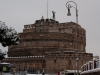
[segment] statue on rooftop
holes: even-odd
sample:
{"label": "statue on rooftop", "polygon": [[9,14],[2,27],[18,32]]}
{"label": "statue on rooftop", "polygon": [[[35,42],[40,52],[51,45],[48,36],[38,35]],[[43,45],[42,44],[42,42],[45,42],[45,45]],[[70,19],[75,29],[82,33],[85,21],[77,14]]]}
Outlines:
{"label": "statue on rooftop", "polygon": [[41,19],[44,19],[43,15]]}
{"label": "statue on rooftop", "polygon": [[53,17],[54,21],[55,19],[55,13],[57,12],[52,11]]}

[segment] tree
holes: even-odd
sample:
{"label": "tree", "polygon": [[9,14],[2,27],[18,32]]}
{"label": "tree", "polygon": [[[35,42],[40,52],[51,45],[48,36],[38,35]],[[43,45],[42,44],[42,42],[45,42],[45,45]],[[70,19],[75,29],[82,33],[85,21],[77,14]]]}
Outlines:
{"label": "tree", "polygon": [[0,42],[2,45],[4,47],[12,45],[16,45],[19,44],[19,36],[17,32],[15,31],[16,30],[10,27],[9,29],[5,24],[5,23],[0,21]]}
{"label": "tree", "polygon": [[0,53],[0,63],[2,63],[2,61],[5,57],[6,54],[2,53]]}

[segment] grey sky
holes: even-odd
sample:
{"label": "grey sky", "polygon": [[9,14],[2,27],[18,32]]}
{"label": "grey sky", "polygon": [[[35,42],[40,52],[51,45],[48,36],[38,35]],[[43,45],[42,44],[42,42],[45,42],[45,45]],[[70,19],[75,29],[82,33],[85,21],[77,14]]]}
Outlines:
{"label": "grey sky", "polygon": [[[41,18],[43,14],[44,18],[47,18],[47,3],[46,5],[47,0],[0,0],[0,21],[1,21],[5,22],[8,27],[12,27],[13,28],[18,32],[22,32],[24,27],[24,25],[29,24],[31,24],[35,22],[35,20],[41,19]],[[99,48],[100,44],[100,35],[99,31],[100,27],[100,8],[99,10],[100,4],[100,0],[72,0],[77,3],[78,9],[78,13],[79,17],[78,22],[82,27],[86,29],[86,51],[89,53],[93,53],[95,55],[100,55],[100,46]],[[55,11],[56,13],[56,20],[60,22],[69,22],[71,21],[76,22],[76,16],[75,12],[76,12],[74,8],[71,8],[71,14],[72,14],[71,16],[67,16],[67,9],[65,5],[67,1],[70,1],[68,0],[48,0],[49,4],[48,15],[49,18],[52,18],[52,11]],[[8,47],[4,48],[1,46],[0,47],[4,52],[6,50],[7,52]],[[76,6],[72,3],[69,3],[74,6]]]}

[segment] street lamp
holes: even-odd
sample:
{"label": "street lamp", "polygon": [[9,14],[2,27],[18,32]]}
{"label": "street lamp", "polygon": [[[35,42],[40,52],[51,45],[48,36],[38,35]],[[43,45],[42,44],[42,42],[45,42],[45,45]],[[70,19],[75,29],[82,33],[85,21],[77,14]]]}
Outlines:
{"label": "street lamp", "polygon": [[77,70],[77,75],[79,74],[79,64],[78,66],[79,62],[78,64],[79,58],[78,57],[78,53],[75,49],[76,61],[76,65],[75,66]]}
{"label": "street lamp", "polygon": [[[78,24],[78,10],[77,10],[77,4],[74,1],[69,1],[66,3],[66,6],[68,10],[67,16],[71,16],[71,13],[70,13],[70,8],[72,8],[72,7],[75,8],[76,11],[76,22]],[[79,58],[78,58],[78,52],[77,51],[78,50],[78,39],[77,40],[75,48],[76,62],[75,65],[78,68],[76,69],[77,70],[77,75],[79,74],[79,65],[78,65]],[[69,4],[70,2],[74,3],[76,5],[76,7],[73,6],[71,6],[71,4]],[[76,26],[76,37],[78,35],[77,30],[78,30],[78,25]],[[76,49],[77,49],[77,50]]]}
{"label": "street lamp", "polygon": [[[78,15],[77,4],[73,1],[68,1],[66,4],[67,10],[68,8],[68,12],[67,16],[71,16],[70,9],[70,8],[74,7],[72,8],[75,8],[76,12],[76,22],[78,25]],[[76,7],[72,6],[69,4],[67,3],[72,2],[76,5]]]}

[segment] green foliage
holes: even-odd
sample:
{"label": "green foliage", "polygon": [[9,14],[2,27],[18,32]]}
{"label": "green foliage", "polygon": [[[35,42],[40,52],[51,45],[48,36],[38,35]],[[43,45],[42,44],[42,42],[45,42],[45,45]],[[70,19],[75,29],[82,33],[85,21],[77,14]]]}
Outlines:
{"label": "green foliage", "polygon": [[0,22],[0,42],[2,45],[4,47],[12,45],[17,45],[19,42],[19,36],[17,32],[16,33],[15,29],[10,28],[12,27],[8,28],[3,21],[3,23]]}
{"label": "green foliage", "polygon": [[4,59],[5,58],[3,54],[0,54],[0,60]]}

